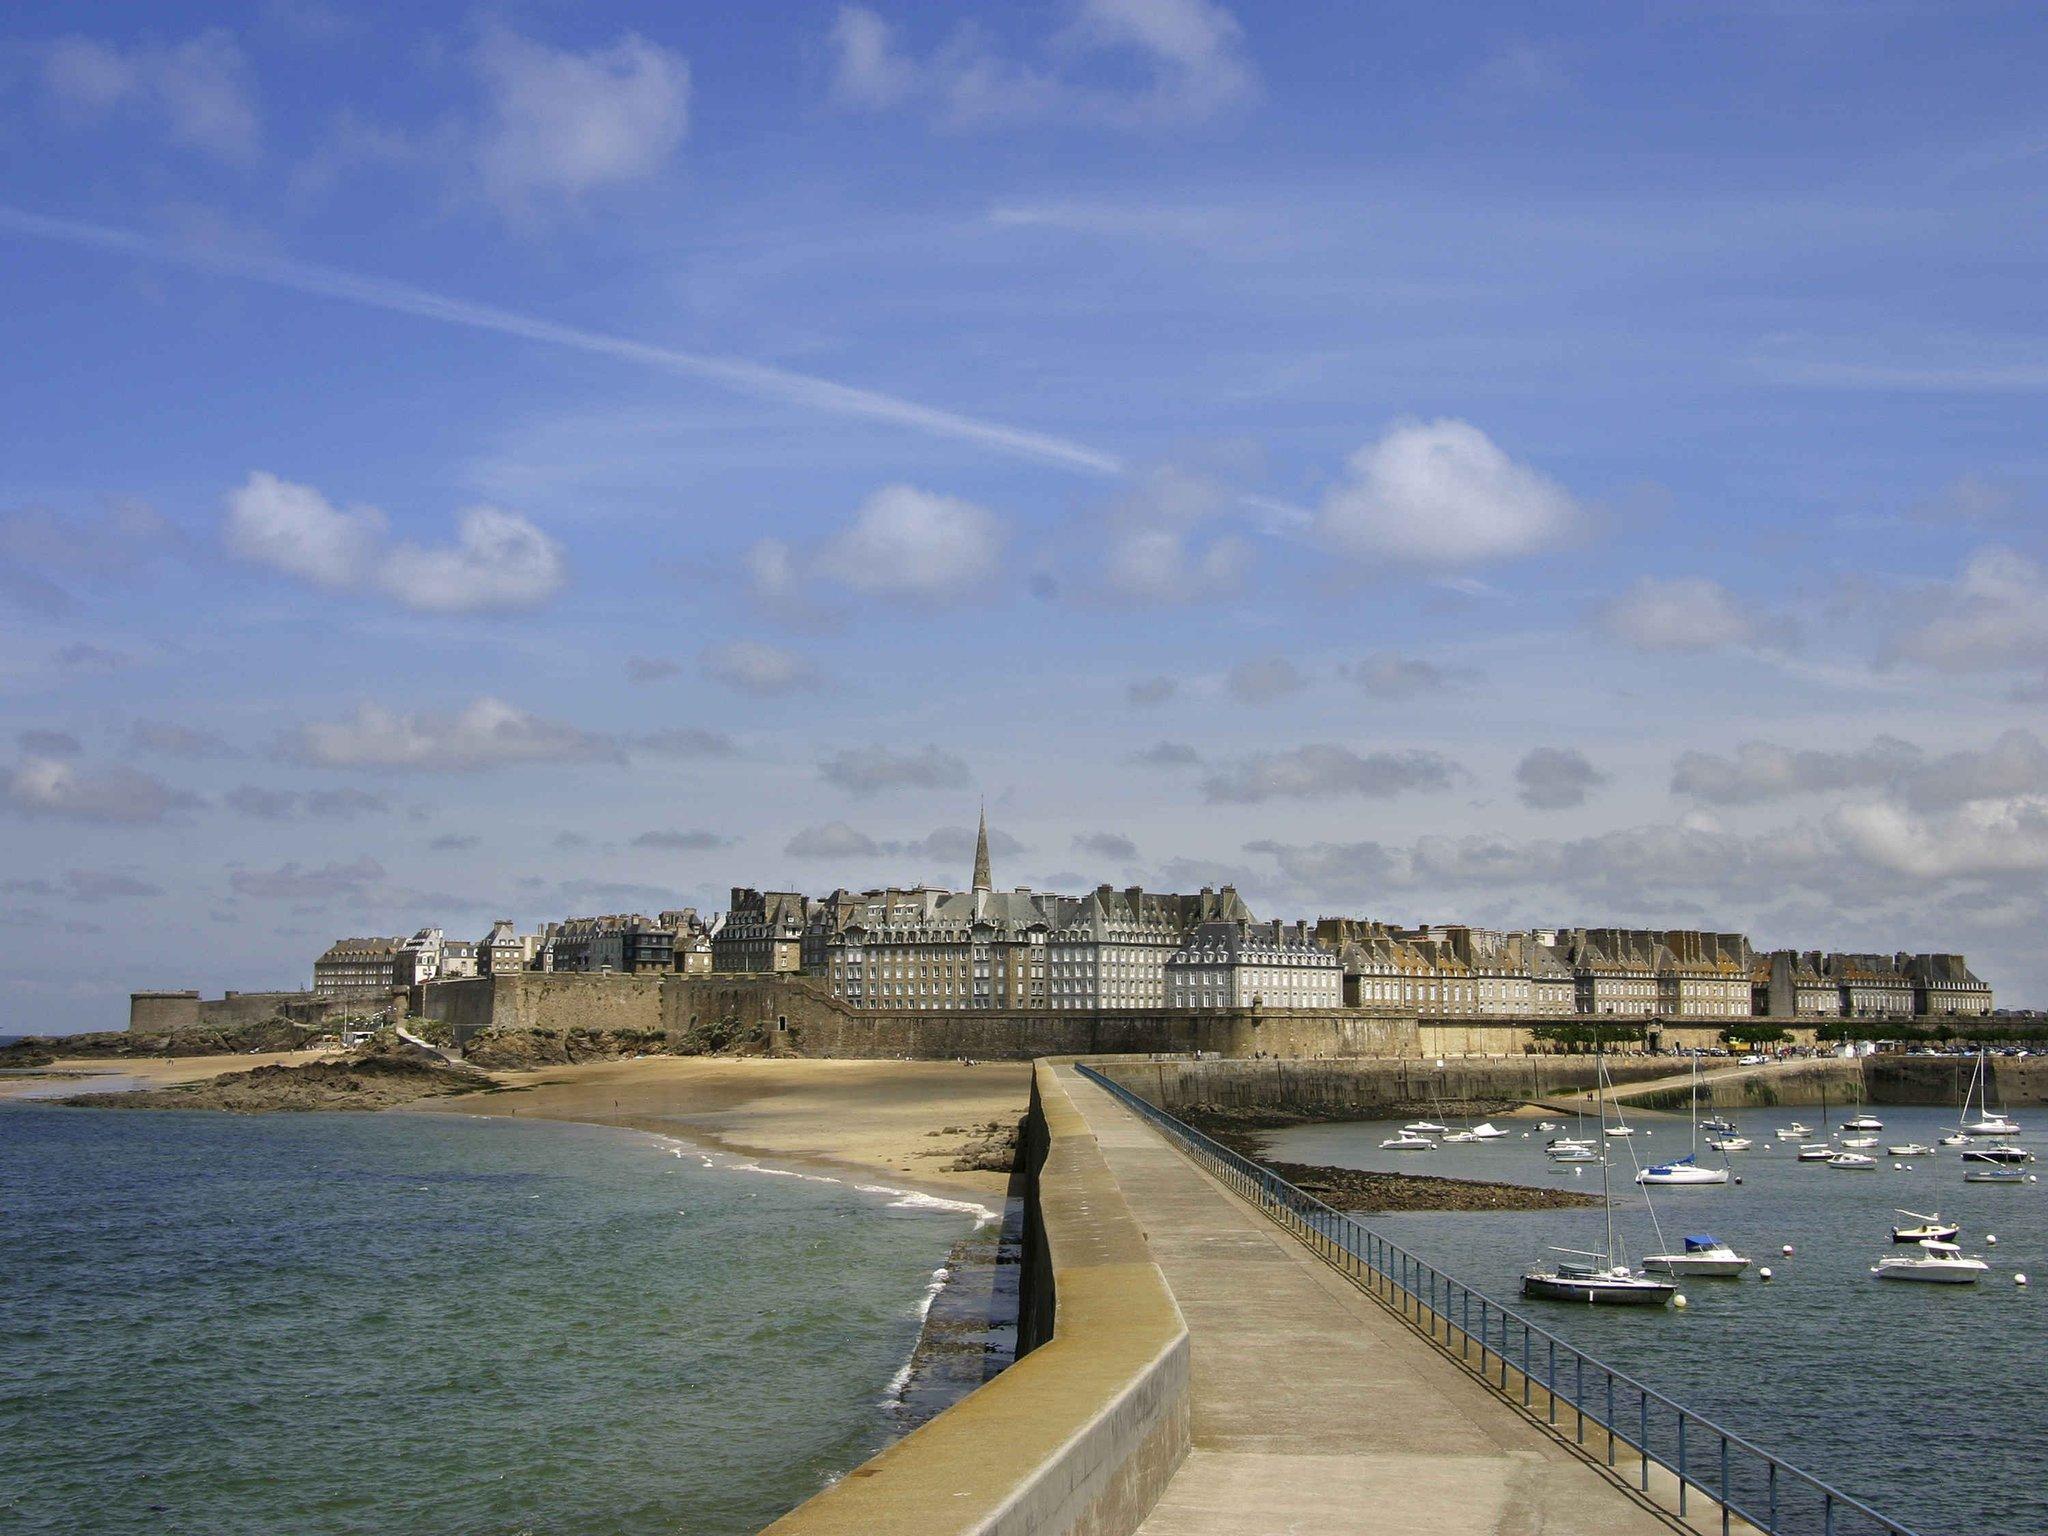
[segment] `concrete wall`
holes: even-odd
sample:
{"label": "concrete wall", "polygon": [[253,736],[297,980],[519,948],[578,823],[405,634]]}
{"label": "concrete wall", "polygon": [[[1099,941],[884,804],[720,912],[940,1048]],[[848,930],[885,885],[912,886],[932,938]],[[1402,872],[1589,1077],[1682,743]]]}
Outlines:
{"label": "concrete wall", "polygon": [[[1336,1117],[1365,1119],[1404,1116],[1441,1107],[1449,1112],[1535,1100],[1592,1089],[1596,1064],[1591,1057],[1538,1056],[1495,1060],[1446,1058],[1442,1069],[1425,1060],[1300,1061],[1283,1059],[1140,1062],[1101,1060],[1091,1065],[1171,1114],[1193,1109],[1257,1112],[1281,1110]],[[1608,1073],[1618,1084],[1670,1074],[1670,1063],[1634,1058],[1609,1058]]]}
{"label": "concrete wall", "polygon": [[1010,1368],[767,1529],[776,1536],[1124,1536],[1143,1522],[1190,1445],[1192,1424],[1189,1342],[1185,1322],[1095,1141],[1048,1065],[1035,1070],[1031,1111],[1026,1126],[1028,1232],[1022,1337],[1036,1345]]}

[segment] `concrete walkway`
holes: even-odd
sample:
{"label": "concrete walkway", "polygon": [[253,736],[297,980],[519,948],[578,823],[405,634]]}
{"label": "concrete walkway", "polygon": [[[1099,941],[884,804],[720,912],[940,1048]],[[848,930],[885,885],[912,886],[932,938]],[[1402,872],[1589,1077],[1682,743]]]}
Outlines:
{"label": "concrete walkway", "polygon": [[1141,1536],[1263,1536],[1349,1532],[1428,1536],[1470,1533],[1666,1536],[1676,1527],[1521,1416],[1272,1223],[1214,1182],[1106,1093],[1063,1065],[1059,1076],[1089,1126],[1185,1317],[1191,1335],[1194,1391],[1193,1447],[1141,1528]]}

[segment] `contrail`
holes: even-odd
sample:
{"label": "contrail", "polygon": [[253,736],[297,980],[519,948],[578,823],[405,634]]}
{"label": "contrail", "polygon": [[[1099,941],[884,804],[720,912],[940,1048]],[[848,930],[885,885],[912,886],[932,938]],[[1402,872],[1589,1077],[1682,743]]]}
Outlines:
{"label": "contrail", "polygon": [[270,286],[632,362],[717,383],[738,392],[835,414],[883,422],[1101,476],[1120,476],[1126,468],[1122,459],[1070,440],[984,420],[769,365],[634,341],[318,264],[281,258],[198,250],[125,229],[50,217],[0,205],[0,231],[123,253],[158,262],[240,277]]}

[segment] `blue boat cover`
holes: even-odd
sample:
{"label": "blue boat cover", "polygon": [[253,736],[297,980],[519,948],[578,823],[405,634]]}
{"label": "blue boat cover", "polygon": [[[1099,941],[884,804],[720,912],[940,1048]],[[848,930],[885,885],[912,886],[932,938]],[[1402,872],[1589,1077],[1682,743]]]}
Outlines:
{"label": "blue boat cover", "polygon": [[1684,1238],[1686,1250],[1690,1252],[1706,1250],[1719,1246],[1717,1240],[1710,1235],[1690,1235]]}

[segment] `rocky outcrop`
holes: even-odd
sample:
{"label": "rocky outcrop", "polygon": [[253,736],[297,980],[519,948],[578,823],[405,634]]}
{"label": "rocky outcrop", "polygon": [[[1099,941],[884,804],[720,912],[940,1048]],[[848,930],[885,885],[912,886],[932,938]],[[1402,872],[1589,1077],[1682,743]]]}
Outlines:
{"label": "rocky outcrop", "polygon": [[416,1057],[372,1051],[360,1057],[290,1066],[266,1066],[194,1083],[149,1090],[76,1095],[57,1101],[72,1107],[131,1109],[213,1110],[240,1113],[339,1110],[380,1110],[430,1097],[462,1095],[496,1088],[493,1079],[471,1068],[432,1064]]}
{"label": "rocky outcrop", "polygon": [[279,1017],[250,1023],[220,1027],[199,1027],[160,1032],[122,1030],[53,1037],[31,1037],[0,1049],[0,1067],[38,1066],[57,1058],[183,1057],[302,1049],[324,1031]]}
{"label": "rocky outcrop", "polygon": [[573,1028],[564,1030],[546,1029],[489,1029],[472,1037],[462,1051],[466,1064],[488,1070],[519,1070],[668,1053],[668,1036],[660,1030],[615,1030]]}

